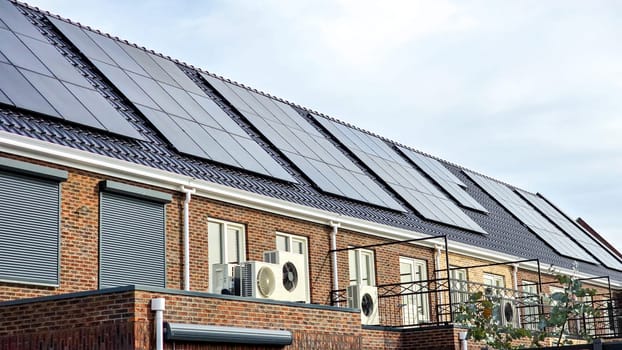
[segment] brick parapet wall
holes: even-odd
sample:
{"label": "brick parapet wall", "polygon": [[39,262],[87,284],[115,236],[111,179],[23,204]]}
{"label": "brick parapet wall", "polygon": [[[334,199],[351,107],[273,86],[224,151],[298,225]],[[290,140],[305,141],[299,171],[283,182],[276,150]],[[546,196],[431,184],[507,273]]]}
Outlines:
{"label": "brick parapet wall", "polygon": [[167,301],[163,319],[168,322],[267,329],[283,329],[293,331],[294,343],[285,349],[314,349],[323,344],[333,348],[346,345],[358,348],[361,343],[360,313],[350,310],[282,303],[266,302],[256,300],[250,301],[237,297],[224,298],[193,293],[135,290],[128,288],[128,290],[117,292],[104,291],[100,292],[79,293],[65,297],[55,296],[0,304],[0,344],[9,344],[10,339],[23,341],[48,337],[50,342],[59,340],[60,333],[68,337],[72,334],[88,334],[94,329],[107,329],[115,325],[133,325],[137,340],[136,349],[153,349],[154,315],[150,307],[151,300],[155,298],[163,298]]}

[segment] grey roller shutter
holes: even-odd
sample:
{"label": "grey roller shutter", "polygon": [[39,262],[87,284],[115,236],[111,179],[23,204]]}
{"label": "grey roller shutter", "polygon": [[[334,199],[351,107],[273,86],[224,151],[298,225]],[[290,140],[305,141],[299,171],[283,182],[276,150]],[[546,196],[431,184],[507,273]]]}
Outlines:
{"label": "grey roller shutter", "polygon": [[130,196],[109,192],[101,192],[100,221],[100,288],[130,285],[141,285],[157,287],[165,287],[165,204]]}
{"label": "grey roller shutter", "polygon": [[0,172],[0,280],[53,285],[59,285],[59,216],[60,184],[56,181],[43,179],[7,172]]}

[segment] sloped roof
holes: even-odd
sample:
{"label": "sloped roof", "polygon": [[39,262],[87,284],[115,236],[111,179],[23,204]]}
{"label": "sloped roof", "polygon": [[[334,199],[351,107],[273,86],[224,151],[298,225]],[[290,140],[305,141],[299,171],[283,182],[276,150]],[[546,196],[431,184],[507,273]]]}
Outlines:
{"label": "sloped roof", "polygon": [[[560,255],[525,226],[467,176],[461,166],[427,155],[441,162],[450,172],[467,186],[464,190],[486,209],[488,213],[466,209],[461,210],[486,231],[486,235],[423,219],[398,195],[390,189],[358,159],[310,117],[313,113],[355,129],[355,127],[306,108],[263,93],[178,61],[174,61],[201,89],[213,101],[280,165],[292,176],[296,183],[284,181],[178,152],[134,105],[48,20],[49,14],[19,3],[18,8],[26,15],[37,29],[65,55],[95,87],[140,134],[139,138],[129,138],[97,128],[93,128],[26,110],[0,104],[0,130],[40,140],[200,179],[267,196],[360,219],[432,235],[446,235],[451,240],[529,259],[538,258],[542,263],[567,268],[572,268],[573,260]],[[405,213],[322,192],[296,167],[202,77],[201,73],[261,94],[290,105],[320,133],[355,164],[370,176],[376,184],[386,189],[388,194],[405,208]],[[616,280],[622,281],[622,273],[599,265],[580,263],[579,271],[597,276],[609,275]],[[385,142],[421,153],[410,147],[382,138]]]}

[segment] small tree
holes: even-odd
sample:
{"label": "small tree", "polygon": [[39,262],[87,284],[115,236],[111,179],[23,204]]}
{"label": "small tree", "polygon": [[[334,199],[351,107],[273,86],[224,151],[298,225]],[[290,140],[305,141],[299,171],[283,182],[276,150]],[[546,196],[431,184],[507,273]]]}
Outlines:
{"label": "small tree", "polygon": [[[468,327],[467,338],[482,342],[497,350],[509,350],[524,347],[512,345],[518,339],[530,338],[533,346],[540,347],[543,340],[550,337],[558,337],[557,346],[559,347],[568,341],[561,342],[569,320],[581,316],[593,317],[598,315],[597,310],[583,300],[585,296],[595,296],[596,290],[583,288],[579,279],[564,275],[558,275],[557,279],[564,287],[563,292],[553,293],[547,301],[551,308],[550,314],[541,317],[537,331],[514,327],[510,325],[503,325],[498,318],[493,316],[499,314],[500,302],[499,297],[478,292],[470,295],[469,300],[459,306],[455,321]],[[586,332],[579,333],[581,338],[589,342],[593,341],[591,335]]]}
{"label": "small tree", "polygon": [[[587,288],[583,288],[580,280],[570,276],[562,275],[557,275],[558,282],[564,286],[563,291],[553,293],[550,297],[548,305],[552,306],[550,313],[545,317],[541,318],[539,325],[539,330],[533,334],[533,344],[539,346],[541,341],[548,337],[557,337],[557,346],[570,343],[568,340],[562,340],[568,326],[568,321],[572,319],[577,319],[582,316],[593,318],[599,316],[599,311],[594,309],[591,303],[584,302],[584,298],[588,296],[592,297],[596,294],[596,290]],[[591,343],[593,340],[592,335],[582,330],[578,335],[583,339]]]}

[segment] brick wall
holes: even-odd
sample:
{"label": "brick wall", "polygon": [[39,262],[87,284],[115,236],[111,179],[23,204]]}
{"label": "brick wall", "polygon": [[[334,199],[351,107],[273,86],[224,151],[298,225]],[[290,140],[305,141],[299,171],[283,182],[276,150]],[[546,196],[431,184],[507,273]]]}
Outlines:
{"label": "brick wall", "polygon": [[[351,311],[291,304],[286,305],[267,302],[242,300],[242,298],[219,298],[197,293],[188,293],[171,291],[171,293],[132,289],[116,292],[106,291],[56,297],[46,297],[41,300],[23,301],[15,305],[0,305],[0,344],[8,344],[0,350],[9,349],[10,340],[30,343],[35,339],[48,339],[48,344],[60,341],[60,336],[71,338],[70,335],[91,334],[93,329],[100,330],[113,328],[118,325],[124,329],[135,326],[136,349],[152,349],[154,336],[153,313],[150,309],[150,299],[162,297],[166,299],[166,310],[164,314],[164,320],[169,322],[268,329],[283,329],[292,331],[294,338],[293,344],[285,349],[350,348],[359,348],[361,343],[360,313]],[[183,349],[184,344],[176,344],[176,349]],[[87,346],[71,349],[91,349]],[[207,344],[196,349],[209,348]],[[233,349],[237,347],[231,346],[222,348]]]}

